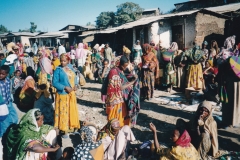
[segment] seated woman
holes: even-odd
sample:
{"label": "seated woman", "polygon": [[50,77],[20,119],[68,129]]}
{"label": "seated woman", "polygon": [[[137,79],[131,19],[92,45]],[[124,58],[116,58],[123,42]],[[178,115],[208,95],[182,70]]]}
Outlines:
{"label": "seated woman", "polygon": [[160,160],[200,160],[199,156],[197,151],[191,143],[191,138],[187,131],[185,130],[180,129],[176,129],[173,131],[171,139],[173,143],[173,146],[170,148],[163,148],[160,146],[158,141],[156,128],[154,124],[150,123],[150,129],[152,130],[154,137],[154,143],[156,150],[157,154],[161,155],[160,156]]}
{"label": "seated woman", "polygon": [[177,122],[177,126],[181,126],[186,128],[192,138],[192,143],[197,150],[202,160],[207,160],[210,156],[217,157],[219,156],[218,147],[217,128],[217,124],[212,115],[212,106],[210,102],[208,101],[204,101],[199,105],[195,115],[187,124],[184,120],[180,119]]}
{"label": "seated woman", "polygon": [[46,160],[47,158],[47,153],[50,152],[55,152],[61,147],[56,143],[57,139],[57,136],[59,131],[54,129],[52,126],[47,125],[43,125],[44,117],[42,114],[39,109],[31,109],[25,114],[19,123],[19,124],[11,128],[7,136],[6,143],[6,151],[3,153],[6,153],[7,158],[6,159],[32,160],[36,160],[41,159]]}
{"label": "seated woman", "polygon": [[132,132],[129,126],[126,126],[126,125],[121,128],[120,126],[120,122],[116,119],[111,119],[104,128],[99,132],[97,140],[101,140],[103,144],[104,148],[104,159],[117,159],[119,158],[126,159],[125,151],[127,150],[127,144],[131,141],[135,141],[135,137]]}
{"label": "seated woman", "polygon": [[96,139],[96,135],[94,135],[92,130],[87,126],[82,126],[80,130],[81,143],[74,149],[74,152],[72,156],[72,160],[81,160],[85,159],[94,160],[103,160],[104,152],[104,150],[103,145],[101,141],[97,142]]}

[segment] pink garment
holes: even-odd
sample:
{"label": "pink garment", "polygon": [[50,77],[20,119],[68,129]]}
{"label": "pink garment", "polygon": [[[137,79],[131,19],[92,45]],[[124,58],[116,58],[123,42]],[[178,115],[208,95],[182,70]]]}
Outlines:
{"label": "pink garment", "polygon": [[78,48],[76,50],[76,59],[82,59],[85,55],[86,57],[86,52],[83,48],[83,43],[79,43],[78,46]]}
{"label": "pink garment", "polygon": [[44,57],[40,60],[40,64],[39,62],[41,69],[41,70],[43,73],[52,74],[53,72],[51,62],[51,60],[46,57]]}
{"label": "pink garment", "polygon": [[103,139],[102,138],[102,142],[104,146],[104,159],[118,159],[121,154],[123,153],[126,148],[127,142],[130,141],[134,141],[136,140],[135,137],[132,132],[130,128],[131,127],[124,125],[122,128],[115,137],[114,140],[110,140],[112,139],[108,136]]}

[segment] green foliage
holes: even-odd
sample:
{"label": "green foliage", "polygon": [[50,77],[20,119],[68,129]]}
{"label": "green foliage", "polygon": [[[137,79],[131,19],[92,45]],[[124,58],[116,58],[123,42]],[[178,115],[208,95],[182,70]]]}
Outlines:
{"label": "green foliage", "polygon": [[140,19],[143,11],[143,8],[142,8],[137,4],[131,2],[127,2],[117,6],[117,10],[116,13],[112,12],[101,12],[99,16],[97,17],[96,24],[99,28],[106,28],[112,26],[117,26]]}
{"label": "green foliage", "polygon": [[99,16],[97,17],[96,24],[99,28],[106,28],[110,26],[113,26],[114,24],[115,15],[114,12],[101,12]]}
{"label": "green foliage", "polygon": [[5,27],[6,26],[1,25],[0,26],[0,33],[6,33],[10,31]]}
{"label": "green foliage", "polygon": [[127,2],[122,4],[121,4],[117,6],[117,10],[116,14],[117,18],[117,24],[120,25],[133,21],[135,21],[141,18],[141,15],[143,11],[143,8],[142,8],[137,4],[131,2]]}

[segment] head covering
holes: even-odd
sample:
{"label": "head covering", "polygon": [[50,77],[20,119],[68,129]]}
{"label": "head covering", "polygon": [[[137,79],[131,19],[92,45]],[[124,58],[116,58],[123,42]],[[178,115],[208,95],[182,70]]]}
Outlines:
{"label": "head covering", "polygon": [[58,57],[58,53],[53,53],[53,57]]}
{"label": "head covering", "polygon": [[88,49],[88,43],[84,43],[83,47],[84,49]]}
{"label": "head covering", "polygon": [[148,43],[144,43],[146,44],[143,44],[143,53],[148,54],[150,51],[151,53],[151,47]]}
{"label": "head covering", "polygon": [[155,44],[152,40],[150,43],[151,46],[155,46]]}
{"label": "head covering", "polygon": [[[184,129],[184,132],[180,135],[178,139],[175,143],[176,146],[186,147],[190,147],[191,139],[191,138],[189,134],[186,129],[185,131]],[[180,131],[179,132],[180,134]]]}
{"label": "head covering", "polygon": [[97,50],[97,52],[99,48],[99,44],[96,44],[93,48]]}
{"label": "head covering", "polygon": [[93,141],[92,136],[93,138],[93,133],[91,129],[87,126],[83,126],[80,130],[80,138],[81,136],[82,143],[91,143]]}
{"label": "head covering", "polygon": [[199,111],[199,109],[204,107],[204,108],[208,109],[209,113],[213,112],[212,111],[212,105],[210,101],[203,101],[203,102],[199,104],[198,109]]}
{"label": "head covering", "polygon": [[127,54],[130,54],[131,52],[125,45],[123,48],[123,52]]}
{"label": "head covering", "polygon": [[136,43],[139,43],[141,41],[137,40]]}
{"label": "head covering", "polygon": [[86,54],[86,52],[83,47],[83,43],[79,43],[78,46],[78,48],[76,50],[76,59],[79,59],[83,58]]}
{"label": "head covering", "polygon": [[75,46],[70,46],[70,49],[73,49],[74,47]]}
{"label": "head covering", "polygon": [[39,64],[41,68],[41,70],[43,73],[52,74],[53,71],[52,70],[51,60],[46,57],[44,57],[40,59],[40,63]]}
{"label": "head covering", "polygon": [[207,46],[209,44],[207,43],[209,42],[205,41],[202,43]]}
{"label": "head covering", "polygon": [[109,120],[106,126],[100,131],[98,136],[98,140],[100,140],[106,137],[107,136],[108,136],[113,140],[115,137],[115,135],[112,130],[113,128],[116,132],[116,130],[120,130],[121,129],[120,125],[120,121],[119,123],[118,119],[114,118],[114,119]]}
{"label": "head covering", "polygon": [[60,59],[64,57],[65,58],[69,61],[70,60],[70,56],[66,53],[62,53],[64,54],[61,54]]}

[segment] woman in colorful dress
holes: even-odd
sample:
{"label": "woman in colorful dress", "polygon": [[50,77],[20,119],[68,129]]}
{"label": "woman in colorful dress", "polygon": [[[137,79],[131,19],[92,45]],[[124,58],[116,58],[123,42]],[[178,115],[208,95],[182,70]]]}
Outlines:
{"label": "woman in colorful dress", "polygon": [[151,50],[152,49],[150,45],[148,44],[144,44],[143,47],[142,65],[141,73],[141,81],[142,85],[141,92],[141,97],[143,100],[147,99],[149,100],[153,98],[154,87],[155,85],[155,80],[159,78],[159,63],[156,56],[155,55]]}
{"label": "woman in colorful dress", "polygon": [[150,123],[150,129],[152,130],[154,137],[154,144],[157,154],[160,155],[160,159],[158,160],[200,160],[200,158],[197,151],[191,143],[191,138],[187,130],[181,129],[179,128],[174,130],[171,137],[173,144],[171,148],[166,148],[161,146],[158,141],[157,132],[156,128],[154,124]]}
{"label": "woman in colorful dress", "polygon": [[76,48],[76,53],[75,57],[77,61],[77,66],[79,71],[82,72],[83,67],[85,64],[87,56],[87,53],[83,47],[84,46],[83,43],[79,43],[77,49]]}
{"label": "woman in colorful dress", "polygon": [[193,88],[197,90],[199,89],[203,89],[203,75],[201,61],[202,63],[205,59],[204,52],[201,50],[200,50],[199,46],[195,45],[194,47],[190,49],[185,51],[182,57],[181,61],[184,61],[186,57],[187,61],[187,75],[186,84],[187,88],[193,87]]}
{"label": "woman in colorful dress", "polygon": [[176,42],[173,42],[168,50],[166,50],[163,52],[162,53],[164,65],[163,81],[163,85],[167,86],[168,90],[168,92],[170,92],[172,91],[172,87],[176,85],[176,68],[174,63],[175,53],[177,53],[178,49],[178,46]]}
{"label": "woman in colorful dress", "polygon": [[57,136],[59,131],[51,126],[43,124],[44,120],[44,116],[42,114],[39,109],[31,109],[23,116],[18,125],[12,127],[9,132],[6,138],[6,150],[3,152],[6,153],[6,159],[27,160],[47,160],[48,154],[48,152],[56,152],[60,147],[57,143]]}
{"label": "woman in colorful dress", "polygon": [[60,56],[61,65],[56,68],[53,75],[53,86],[57,89],[55,105],[55,117],[54,126],[65,133],[62,138],[68,138],[68,133],[71,132],[76,131],[80,128],[79,117],[77,107],[76,97],[75,92],[77,89],[77,80],[74,69],[73,68],[71,64],[69,64],[70,58],[66,53],[65,53]]}
{"label": "woman in colorful dress", "polygon": [[123,56],[122,56],[119,61],[119,65],[118,66],[111,69],[103,85],[101,90],[102,96],[106,96],[106,100],[105,101],[106,107],[107,119],[110,120],[114,118],[118,119],[121,127],[125,125],[130,125],[131,121],[136,112],[139,112],[140,108],[139,97],[139,87],[138,78],[136,75],[132,77],[130,81],[129,82],[127,78],[124,74],[124,72],[127,68],[129,64],[129,61],[127,57]]}
{"label": "woman in colorful dress", "polygon": [[142,52],[142,48],[140,44],[140,41],[138,40],[137,39],[136,44],[133,45],[132,54],[133,52],[132,57],[133,55],[133,60],[135,64],[136,65],[140,64],[142,61],[141,57],[143,53]]}

